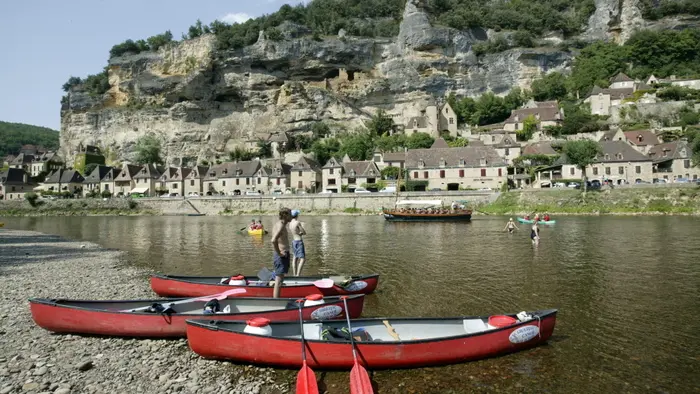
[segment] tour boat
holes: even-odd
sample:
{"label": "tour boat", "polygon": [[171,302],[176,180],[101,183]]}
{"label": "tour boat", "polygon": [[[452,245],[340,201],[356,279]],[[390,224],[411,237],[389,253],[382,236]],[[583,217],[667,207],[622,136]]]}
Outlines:
{"label": "tour boat", "polygon": [[[519,218],[517,218],[518,222],[526,224],[531,224],[535,223],[535,221],[531,219]],[[546,221],[542,220],[538,220],[537,223],[546,225],[555,224],[556,222],[556,220],[552,220]]]}
{"label": "tour boat", "polygon": [[[368,369],[412,368],[465,362],[504,354],[531,348],[546,342],[554,331],[557,309],[524,313],[479,317],[427,318],[387,318],[355,319],[351,320],[359,362]],[[298,368],[302,365],[301,348],[301,330],[299,322],[271,322],[262,320],[230,322],[214,320],[187,320],[188,344],[194,352],[207,359],[230,360],[238,363],[289,368]],[[307,362],[310,367],[322,369],[349,369],[353,367],[352,345],[346,332],[344,337],[342,329],[347,327],[345,321],[338,320],[325,322],[304,321],[303,325]]]}
{"label": "tour boat", "polygon": [[[45,329],[53,332],[130,337],[186,337],[186,319],[214,319],[227,321],[234,320],[245,321],[252,318],[263,317],[277,321],[298,321],[299,317],[298,304],[294,298],[250,298],[234,297],[216,301],[218,312],[211,314],[204,313],[209,300],[195,299],[173,299],[118,301],[87,301],[79,300],[34,298],[29,300],[32,316],[36,324]],[[302,312],[304,319],[315,320],[323,320],[345,318],[344,302],[338,297],[324,297],[317,294],[305,297]],[[347,296],[348,308],[351,319],[361,317],[364,301],[364,294]]]}
{"label": "tour boat", "polygon": [[[194,297],[220,293],[228,289],[237,288],[242,288],[246,290],[246,295],[253,297],[273,297],[272,281],[262,280],[258,277],[240,275],[231,278],[213,277],[196,277],[163,275],[157,274],[151,276],[151,288],[157,295],[165,297]],[[379,273],[370,275],[352,276],[329,275],[323,276],[286,277],[280,289],[280,297],[304,297],[310,294],[321,294],[325,296],[357,294],[370,294],[375,290],[378,284]]]}
{"label": "tour boat", "polygon": [[397,202],[395,209],[382,209],[385,220],[392,222],[403,222],[407,221],[414,222],[463,222],[471,220],[472,210],[461,207],[453,210],[452,207],[443,207],[442,200],[403,200]]}

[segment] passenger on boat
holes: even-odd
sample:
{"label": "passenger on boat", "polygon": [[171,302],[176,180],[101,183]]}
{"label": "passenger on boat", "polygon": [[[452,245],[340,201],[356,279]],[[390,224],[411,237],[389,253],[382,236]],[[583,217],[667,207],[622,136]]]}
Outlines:
{"label": "passenger on boat", "polygon": [[249,225],[249,229],[251,230],[255,230],[256,228],[256,222],[254,218]]}
{"label": "passenger on boat", "polygon": [[506,225],[505,229],[504,227],[504,231],[507,229],[509,233],[513,234],[514,230],[518,229],[514,222],[513,218],[510,218]]}
{"label": "passenger on boat", "polygon": [[528,214],[526,215],[525,216],[525,220],[530,220],[530,215]]}
{"label": "passenger on boat", "polygon": [[545,213],[543,219],[546,222],[550,221],[551,218],[549,214],[547,213]]}
{"label": "passenger on boat", "polygon": [[540,214],[538,213],[536,213],[534,219],[535,222],[538,222],[540,219]]}

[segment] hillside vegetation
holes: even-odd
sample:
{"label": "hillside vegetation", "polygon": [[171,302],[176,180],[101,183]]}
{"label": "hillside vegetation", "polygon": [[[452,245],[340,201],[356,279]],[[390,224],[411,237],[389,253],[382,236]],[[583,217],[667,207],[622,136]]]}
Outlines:
{"label": "hillside vegetation", "polygon": [[59,132],[55,130],[43,127],[19,123],[0,122],[0,158],[4,158],[8,154],[16,155],[22,145],[29,144],[42,146],[50,150],[56,150],[59,146]]}

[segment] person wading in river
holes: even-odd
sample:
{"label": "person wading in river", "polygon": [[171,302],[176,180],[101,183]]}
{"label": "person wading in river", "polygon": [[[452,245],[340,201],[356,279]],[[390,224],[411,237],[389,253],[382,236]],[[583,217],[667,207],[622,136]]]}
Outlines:
{"label": "person wading in river", "polygon": [[280,288],[284,280],[284,276],[288,273],[290,265],[290,253],[287,226],[291,219],[291,211],[287,208],[281,208],[279,212],[279,219],[275,224],[273,228],[272,235],[273,260],[275,277],[275,281],[273,295],[274,298],[279,298],[280,292]]}
{"label": "person wading in river", "polygon": [[513,218],[510,218],[503,231],[508,230],[508,232],[512,234],[514,231],[518,229],[514,222]]}
{"label": "person wading in river", "polygon": [[303,235],[307,234],[302,224],[298,218],[300,211],[296,210],[292,210],[291,213],[292,219],[289,224],[289,230],[291,231],[293,239],[292,243],[293,257],[291,265],[293,275],[299,276],[305,261],[305,249],[303,239]]}

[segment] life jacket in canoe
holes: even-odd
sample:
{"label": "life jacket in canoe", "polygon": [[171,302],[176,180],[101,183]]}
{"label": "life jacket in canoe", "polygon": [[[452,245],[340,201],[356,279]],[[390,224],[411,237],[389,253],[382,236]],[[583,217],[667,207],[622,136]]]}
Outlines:
{"label": "life jacket in canoe", "polygon": [[[322,329],[321,335],[321,339],[328,341],[340,341],[342,342],[351,340],[350,336],[350,332],[347,327],[343,327],[339,329],[333,327],[327,326]],[[371,337],[367,331],[363,329],[356,329],[353,333],[354,339],[361,342],[368,341],[372,341]]]}
{"label": "life jacket in canoe", "polygon": [[216,299],[212,299],[205,304],[203,311],[204,314],[214,314],[218,312],[220,312],[220,305],[218,300]]}
{"label": "life jacket in canoe", "polygon": [[149,313],[153,313],[166,314],[168,315],[176,312],[170,305],[166,307],[159,303],[154,303],[146,309],[145,308],[145,312]]}

